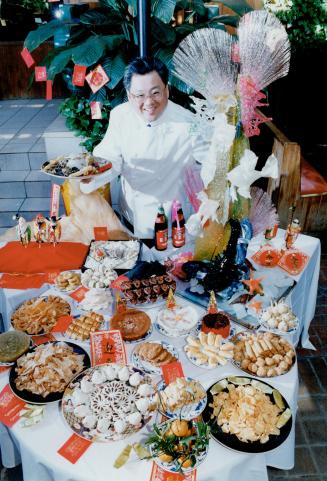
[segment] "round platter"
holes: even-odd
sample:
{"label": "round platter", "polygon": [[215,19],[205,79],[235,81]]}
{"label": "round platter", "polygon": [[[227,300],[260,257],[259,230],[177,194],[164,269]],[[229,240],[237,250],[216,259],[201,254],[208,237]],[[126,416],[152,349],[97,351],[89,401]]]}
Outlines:
{"label": "round platter", "polygon": [[[292,345],[282,336],[265,331],[253,333],[243,331],[238,333],[231,339],[235,346],[234,353],[234,358],[232,361],[234,365],[244,372],[258,378],[267,378],[274,377],[286,374],[291,370],[295,363],[296,357],[295,351]],[[272,336],[276,340],[280,340],[281,343],[286,343],[285,346],[288,346],[288,349],[292,356],[292,358],[281,352],[280,356],[283,358],[278,361],[279,366],[281,361],[286,362],[285,369],[280,372],[276,371],[269,375],[269,368],[274,368],[275,366],[273,363],[269,365],[266,364],[266,359],[268,358],[272,359],[278,352],[274,345],[274,350],[269,350],[263,351],[259,356],[251,357],[251,363],[254,364],[260,358],[264,368],[268,372],[261,372],[259,369],[255,372],[242,366],[242,363],[247,356],[246,352],[246,348],[243,348],[242,353],[242,358],[240,361],[237,356],[238,343],[245,343],[250,340],[252,343],[253,339],[256,343],[260,336]]]}
{"label": "round platter", "polygon": [[[214,439],[221,444],[226,447],[239,452],[250,453],[262,453],[270,451],[278,447],[286,441],[292,429],[292,415],[285,425],[280,428],[280,433],[277,435],[270,435],[269,440],[265,443],[260,443],[260,441],[246,442],[241,441],[236,435],[224,432],[221,428],[211,417],[213,410],[211,406],[213,402],[213,397],[211,390],[217,383],[216,381],[207,391],[208,403],[202,414],[204,422],[210,425],[211,429],[211,434]],[[274,389],[271,385],[260,380],[260,384],[266,385],[271,394],[266,393],[272,403],[276,404],[272,393]],[[248,385],[252,381],[259,382],[255,379],[247,376],[241,376],[236,379],[244,379],[244,382],[248,381]],[[290,408],[286,400],[278,390],[279,395],[285,407],[282,412]],[[228,384],[230,378],[226,378],[224,379],[217,382],[220,382],[226,380]],[[228,392],[227,387],[221,391],[224,392]]]}
{"label": "round platter", "polygon": [[[177,461],[168,463],[163,461],[158,457],[154,457],[154,461],[159,467],[168,472],[173,473],[181,473],[180,465]],[[208,453],[209,445],[207,445],[204,451],[197,455],[195,465],[189,468],[182,468],[182,473],[185,475],[195,470],[198,466],[204,462]],[[171,422],[170,420],[164,422],[157,426],[157,427],[162,433],[168,428]],[[150,445],[150,451],[153,456],[153,449]],[[192,422],[193,427],[194,426],[195,422]],[[184,438],[179,438],[182,440]]]}
{"label": "round platter", "polygon": [[[124,366],[116,364],[103,364],[88,369],[77,375],[66,388],[62,402],[62,414],[69,427],[78,435],[93,442],[104,442],[120,440],[125,438],[140,430],[151,418],[154,411],[150,410],[152,396],[154,392],[152,378],[131,366]],[[122,380],[121,372],[127,370],[127,376]],[[135,376],[139,379],[138,384],[134,386]]]}
{"label": "round platter", "polygon": [[[41,169],[40,169],[42,173],[49,176],[53,178],[71,180],[75,180],[79,181],[80,180],[91,179],[103,173],[104,172],[99,172],[95,174],[80,176],[71,176],[73,175],[68,176],[56,174],[54,174],[50,172],[45,171],[44,169],[49,162],[47,161],[42,164]],[[109,170],[111,169],[106,169]]]}
{"label": "round platter", "polygon": [[[15,382],[18,376],[16,372],[17,362],[12,366],[9,376],[9,384],[12,390],[16,396],[25,401],[32,404],[46,404],[58,401],[63,397],[64,391],[60,392],[55,392],[51,393],[44,397],[38,394],[34,394],[34,393],[25,389],[21,390],[17,389]],[[84,355],[84,365],[83,369],[90,368],[90,359],[87,353],[83,348],[76,344],[69,342],[64,341],[64,343],[71,347],[76,354]],[[34,352],[38,346],[36,346],[30,349],[29,349],[27,353]],[[52,343],[46,343],[49,344],[56,344],[60,342],[59,341]]]}
{"label": "round platter", "polygon": [[[180,409],[179,408],[173,411],[164,408],[159,400],[159,405],[158,409],[160,413],[168,418],[173,419],[181,418],[185,420],[190,420],[194,419],[200,415],[203,411],[207,403],[207,398],[206,391],[198,381],[196,381],[205,395],[203,398],[196,402],[185,405]],[[160,399],[160,392],[164,390],[167,386],[163,380],[158,383],[157,387],[157,391]],[[195,381],[188,377],[184,378],[188,381]]]}
{"label": "round platter", "polygon": [[[11,317],[11,324],[14,330],[20,330],[25,333],[32,336],[42,336],[49,333],[52,329],[56,323],[52,324],[49,328],[45,330],[44,328],[40,331],[36,333],[30,333],[25,329],[19,329],[14,325],[12,317],[20,308],[29,301],[33,301],[42,300],[48,301],[50,297],[55,298],[59,298],[66,303],[69,307],[69,313],[68,311],[57,316],[56,321],[60,316],[67,315],[71,315],[72,309],[73,301],[67,298],[69,296],[63,295],[52,294],[48,296],[41,296],[28,299],[23,302],[12,312]],[[31,312],[30,318],[27,322],[29,323],[35,321],[35,314]],[[41,317],[39,312],[38,316]]]}
{"label": "round platter", "polygon": [[164,336],[172,338],[185,337],[191,334],[196,336],[199,332],[201,328],[201,321],[199,321],[195,327],[191,330],[189,332],[181,333],[172,332],[165,329],[162,325],[157,322],[154,322],[154,326],[157,331]]}
{"label": "round platter", "polygon": [[157,317],[155,324],[156,328],[160,333],[169,337],[179,337],[187,335],[194,330],[197,330],[197,328],[201,322],[200,317],[196,309],[189,305],[185,306],[181,305],[177,305],[177,306],[171,309],[165,308],[159,311]]}
{"label": "round platter", "polygon": [[[68,270],[66,271],[62,271],[56,278],[54,282],[53,287],[61,293],[69,293],[75,290],[81,286],[81,275],[79,271]],[[68,286],[66,287],[61,287],[57,285],[56,280],[61,277],[69,276],[71,275],[75,275],[79,276],[79,283],[75,285],[68,284]]]}
{"label": "round platter", "polygon": [[[185,349],[189,344],[187,342],[184,346],[184,350],[186,356],[189,361],[197,367],[199,367],[203,369],[211,370],[221,366],[220,362],[215,365],[211,365],[207,362],[200,364],[199,363],[194,355],[190,353]],[[230,331],[230,335],[227,339],[223,339],[221,344],[223,345],[229,342],[231,337],[235,335],[236,331],[234,327],[231,327]],[[200,333],[198,330],[198,334],[196,335],[197,340]],[[231,359],[226,359],[226,363],[229,360],[233,360]]]}
{"label": "round platter", "polygon": [[[141,358],[137,352],[136,352],[139,346],[136,346],[133,351],[131,357],[131,361],[135,367],[148,373],[153,374],[162,374],[161,366],[156,366],[150,362]],[[150,341],[150,343],[155,344],[159,344],[177,359],[178,361],[179,357],[178,352],[176,348],[172,345],[164,341],[156,340],[158,341]]]}

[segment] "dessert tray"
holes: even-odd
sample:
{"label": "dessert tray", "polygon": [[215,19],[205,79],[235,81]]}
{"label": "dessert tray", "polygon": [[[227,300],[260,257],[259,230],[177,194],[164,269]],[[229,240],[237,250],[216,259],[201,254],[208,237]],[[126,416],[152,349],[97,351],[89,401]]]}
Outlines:
{"label": "dessert tray", "polygon": [[66,292],[74,291],[76,289],[81,285],[81,275],[79,272],[71,271],[63,271],[57,276],[55,280],[54,285],[59,291]]}
{"label": "dessert tray", "polygon": [[224,339],[221,335],[210,332],[209,334],[200,331],[197,336],[188,336],[186,339],[186,344],[184,348],[186,355],[190,362],[199,367],[207,369],[212,369],[216,368],[220,365],[226,365],[229,360],[233,359],[234,353],[234,344]]}
{"label": "dessert tray", "polygon": [[203,419],[210,427],[213,438],[226,447],[240,452],[251,453],[264,453],[276,448],[286,440],[290,433],[292,426],[292,415],[289,405],[280,392],[265,382],[254,379],[250,377],[241,376],[224,378],[213,385],[207,390],[208,403],[202,415]]}
{"label": "dessert tray", "polygon": [[179,359],[178,351],[174,346],[166,342],[157,340],[159,341],[150,341],[139,344],[135,347],[132,353],[131,358],[132,363],[139,369],[151,374],[162,374],[161,366],[166,365]]}
{"label": "dessert tray", "polygon": [[165,308],[159,311],[155,325],[156,329],[163,335],[174,338],[182,336],[185,336],[195,329],[200,329],[200,316],[196,309],[189,305],[186,306],[178,305],[173,308]]}
{"label": "dessert tray", "polygon": [[49,161],[44,162],[41,168],[41,171],[56,178],[63,178],[61,177],[83,179],[92,177],[111,168],[111,163],[103,165],[96,161],[94,157],[87,153],[75,153],[73,154],[61,155]]}
{"label": "dessert tray", "polygon": [[50,296],[37,297],[25,301],[11,314],[11,323],[14,329],[25,332],[30,335],[43,335],[49,333],[55,325],[59,317],[63,316],[70,315],[71,311],[71,306],[69,301],[60,296],[48,295]]}
{"label": "dessert tray", "polygon": [[232,339],[234,343],[234,358],[233,363],[243,371],[255,376],[263,378],[279,376],[287,373],[294,365],[296,357],[295,351],[292,345],[282,336],[266,331],[257,333],[241,332],[236,334]]}
{"label": "dessert tray", "polygon": [[116,329],[120,330],[122,337],[125,342],[138,342],[143,340],[147,338],[151,335],[152,331],[152,325],[150,317],[147,314],[140,310],[134,309],[127,309],[120,312],[118,312],[111,318],[110,323],[110,329]]}
{"label": "dessert tray", "polygon": [[134,267],[139,257],[141,250],[141,244],[139,240],[109,240],[105,241],[91,241],[89,252],[84,264],[84,267],[94,269],[98,266],[101,265],[107,268],[122,270],[129,270]]}
{"label": "dessert tray", "polygon": [[160,413],[168,418],[176,419],[179,418],[186,420],[191,420],[199,416],[204,409],[207,403],[207,398],[206,391],[199,382],[188,377],[183,378],[178,378],[167,386],[163,380],[157,386],[158,409]]}
{"label": "dessert tray", "polygon": [[270,331],[279,334],[291,333],[297,330],[299,325],[299,320],[293,313],[289,306],[282,300],[280,302],[274,303],[262,312],[260,317],[260,321],[261,326]]}
{"label": "dessert tray", "polygon": [[40,345],[29,349],[27,353],[20,357],[12,367],[9,376],[9,383],[12,390],[17,397],[29,403],[36,404],[44,404],[59,401],[62,397],[66,386],[75,375],[90,366],[90,360],[88,355],[83,348],[73,343],[57,341]]}
{"label": "dessert tray", "polygon": [[159,301],[164,301],[168,296],[170,289],[175,293],[176,287],[176,282],[167,274],[165,275],[152,276],[147,278],[135,279],[123,282],[121,286],[122,293],[129,304],[137,305],[137,304],[153,306],[153,304]]}
{"label": "dessert tray", "polygon": [[105,320],[103,315],[91,311],[87,313],[79,316],[74,317],[72,322],[69,326],[65,332],[65,337],[75,340],[82,341],[90,341],[90,334],[104,327]]}
{"label": "dessert tray", "polygon": [[70,382],[65,391],[62,402],[62,414],[70,427],[77,435],[94,442],[108,442],[122,439],[140,430],[150,419],[152,415],[154,389],[150,377],[131,366],[124,366],[117,364],[107,364],[90,368],[79,374]]}

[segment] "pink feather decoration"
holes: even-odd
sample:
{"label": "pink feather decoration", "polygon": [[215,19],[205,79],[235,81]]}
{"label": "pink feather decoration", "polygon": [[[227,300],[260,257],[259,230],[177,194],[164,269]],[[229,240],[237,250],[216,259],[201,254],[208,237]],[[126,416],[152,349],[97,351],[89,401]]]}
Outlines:
{"label": "pink feather decoration", "polygon": [[185,168],[184,177],[184,185],[185,191],[192,206],[195,212],[197,212],[200,206],[200,202],[196,195],[198,193],[204,189],[204,185],[202,179],[201,179],[199,170],[193,166],[189,166]]}
{"label": "pink feather decoration", "polygon": [[273,205],[269,195],[264,191],[257,187],[251,187],[250,194],[251,192],[251,208],[250,212],[249,219],[252,225],[253,231],[253,237],[263,232],[268,228],[270,228],[279,223],[279,218],[274,205]]}

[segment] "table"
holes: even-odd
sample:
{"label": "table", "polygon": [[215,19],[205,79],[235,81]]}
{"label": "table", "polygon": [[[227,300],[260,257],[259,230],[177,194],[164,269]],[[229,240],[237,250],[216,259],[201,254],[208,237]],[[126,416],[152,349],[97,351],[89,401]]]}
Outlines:
{"label": "table", "polygon": [[[45,417],[40,424],[29,428],[21,428],[18,423],[10,430],[0,431],[0,441],[3,454],[5,448],[7,459],[3,458],[3,465],[11,467],[17,463],[17,448],[20,453],[23,467],[24,481],[90,481],[90,479],[124,481],[146,481],[150,479],[151,462],[139,461],[133,458],[119,470],[112,469],[113,461],[125,445],[126,441],[92,445],[75,466],[57,454],[57,450],[61,447],[71,434],[61,414],[57,403],[47,406]],[[266,468],[267,465],[282,469],[291,469],[294,464],[294,423],[291,434],[285,443],[275,450],[265,454],[254,454],[237,453],[220,445],[214,439],[210,440],[209,454],[206,460],[198,469],[197,481],[216,481],[219,472],[219,481],[264,481],[268,480]],[[303,347],[309,347],[308,329],[314,314],[320,262],[320,240],[301,235],[297,242],[297,247],[311,256],[305,270],[298,276],[293,278],[298,282],[287,298],[291,306],[301,321],[302,331],[301,339]],[[230,375],[240,375],[241,371],[231,364],[211,370],[205,370],[195,366],[188,361],[181,349],[185,342],[183,338],[177,338],[173,343],[178,347],[185,374],[199,380],[207,388],[218,379]],[[297,364],[290,372],[282,376],[267,381],[282,392],[290,405],[295,418],[298,388]],[[25,299],[47,291],[48,286],[44,286],[39,290],[20,291],[4,289],[0,296],[5,325],[8,328],[11,311]],[[261,239],[252,239],[249,249],[249,257],[260,247]],[[0,377],[0,390],[7,384],[8,374],[4,373]],[[165,339],[154,329],[150,340]],[[128,439],[129,443],[141,438],[144,430]],[[154,320],[159,307],[153,307],[149,313],[150,317]],[[128,344],[127,351],[129,357],[134,346]],[[282,243],[283,234],[281,231],[276,242]],[[200,306],[195,306],[199,311],[204,312]]]}
{"label": "table", "polygon": [[[115,470],[112,466],[116,457],[127,443],[135,442],[142,438],[142,433],[147,432],[147,427],[127,440],[113,443],[92,445],[75,466],[55,453],[70,436],[71,432],[61,414],[58,403],[46,406],[45,417],[40,424],[29,428],[21,428],[18,423],[10,430],[9,435],[13,441],[18,447],[21,454],[24,476],[24,481],[87,481],[93,479],[100,481],[127,481],[131,479],[135,481],[149,481],[152,462],[140,461],[133,458],[121,469]],[[255,455],[235,452],[220,445],[211,438],[208,458],[198,469],[197,481],[213,481],[217,479],[217,469],[220,481],[233,481],[237,478],[241,481],[268,481],[266,466],[268,465],[283,469],[291,469],[294,464],[294,424],[289,438],[283,445],[269,453]],[[241,375],[241,371],[231,364],[211,370],[207,370],[195,366],[189,362],[182,349],[185,342],[184,338],[168,339],[178,348],[185,375],[198,379],[206,389],[217,380],[230,375]],[[293,413],[296,413],[298,386],[297,366],[296,363],[288,374],[267,381],[280,390],[290,405]],[[146,310],[154,322],[160,306]],[[154,340],[159,339],[168,340],[154,329],[150,339]],[[8,374],[3,374],[0,379],[0,390],[7,382]],[[135,343],[126,345],[128,358],[135,346]],[[200,315],[204,313],[204,309],[195,305]],[[180,303],[186,304],[190,301],[178,299]],[[79,343],[85,347],[88,343]]]}

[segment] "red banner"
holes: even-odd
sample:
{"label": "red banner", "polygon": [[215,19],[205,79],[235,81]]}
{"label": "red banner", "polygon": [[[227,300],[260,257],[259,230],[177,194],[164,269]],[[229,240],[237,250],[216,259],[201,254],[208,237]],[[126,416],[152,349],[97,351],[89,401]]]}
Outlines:
{"label": "red banner", "polygon": [[15,396],[10,387],[8,383],[0,394],[0,421],[8,427],[12,427],[20,418],[19,412],[23,409],[26,403]]}
{"label": "red banner", "polygon": [[91,445],[92,441],[80,437],[76,434],[73,434],[64,444],[57,452],[66,459],[73,464],[75,464]]}
{"label": "red banner", "polygon": [[125,347],[121,334],[119,330],[112,330],[108,331],[98,331],[90,334],[90,340],[91,362],[92,366],[109,363],[119,363],[126,364],[127,360],[126,352]]}

